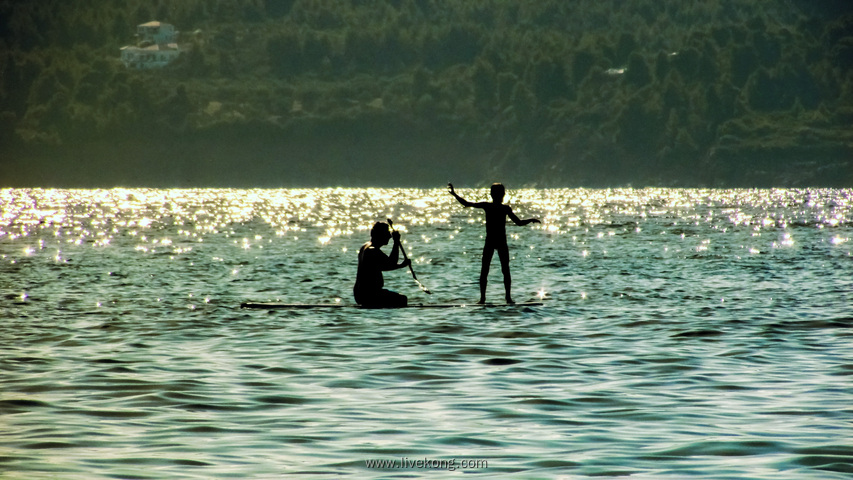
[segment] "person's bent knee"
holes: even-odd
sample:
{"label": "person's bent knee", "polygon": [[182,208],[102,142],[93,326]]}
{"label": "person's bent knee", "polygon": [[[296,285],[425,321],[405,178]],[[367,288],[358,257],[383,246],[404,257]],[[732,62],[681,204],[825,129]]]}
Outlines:
{"label": "person's bent knee", "polygon": [[362,298],[360,302],[358,302],[363,308],[372,308],[376,309],[381,308],[402,308],[407,306],[407,296],[386,290],[383,290],[373,295],[371,295],[367,298]]}

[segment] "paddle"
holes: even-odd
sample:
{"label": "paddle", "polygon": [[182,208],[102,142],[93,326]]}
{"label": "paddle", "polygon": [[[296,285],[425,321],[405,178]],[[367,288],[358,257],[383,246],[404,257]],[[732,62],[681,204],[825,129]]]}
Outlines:
{"label": "paddle", "polygon": [[[409,269],[411,274],[413,278],[421,289],[423,291],[428,294],[432,294],[432,292],[418,280],[410,262],[409,263]],[[409,260],[401,242],[399,246],[402,254],[403,254],[404,260]],[[395,231],[393,226],[393,222],[390,218],[386,220],[393,233]]]}

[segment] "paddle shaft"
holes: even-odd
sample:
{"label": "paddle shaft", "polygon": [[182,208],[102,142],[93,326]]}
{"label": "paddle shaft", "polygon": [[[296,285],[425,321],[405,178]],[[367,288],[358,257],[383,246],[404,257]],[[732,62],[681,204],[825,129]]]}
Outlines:
{"label": "paddle shaft", "polygon": [[[421,289],[428,294],[433,293],[419,281],[413,269],[411,261],[410,261],[408,266],[411,274],[413,278],[418,284]],[[400,251],[405,259],[403,260],[408,260],[408,257],[402,244],[400,241],[399,245]],[[395,231],[393,225],[393,221],[389,218],[387,221],[392,231]]]}

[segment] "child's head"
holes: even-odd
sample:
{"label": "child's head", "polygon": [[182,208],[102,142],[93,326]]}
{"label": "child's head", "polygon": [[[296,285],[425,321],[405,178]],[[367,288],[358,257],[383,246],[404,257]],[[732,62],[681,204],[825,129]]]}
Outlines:
{"label": "child's head", "polygon": [[505,195],[505,187],[500,183],[493,183],[490,189],[490,193],[493,200],[498,203],[502,202]]}

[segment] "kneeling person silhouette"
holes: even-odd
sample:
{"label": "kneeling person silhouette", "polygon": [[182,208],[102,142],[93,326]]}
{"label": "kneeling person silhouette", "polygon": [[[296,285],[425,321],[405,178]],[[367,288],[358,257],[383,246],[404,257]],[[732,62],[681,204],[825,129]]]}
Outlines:
{"label": "kneeling person silhouette", "polygon": [[[384,222],[377,222],[370,231],[371,239],[360,248],[358,254],[358,267],[355,285],[353,291],[356,303],[367,308],[399,308],[407,306],[407,296],[384,289],[383,272],[407,267],[410,263],[409,258],[398,264],[400,245],[400,234],[396,230],[392,233],[389,224]],[[387,244],[393,238],[393,246],[388,256],[379,249]]]}

